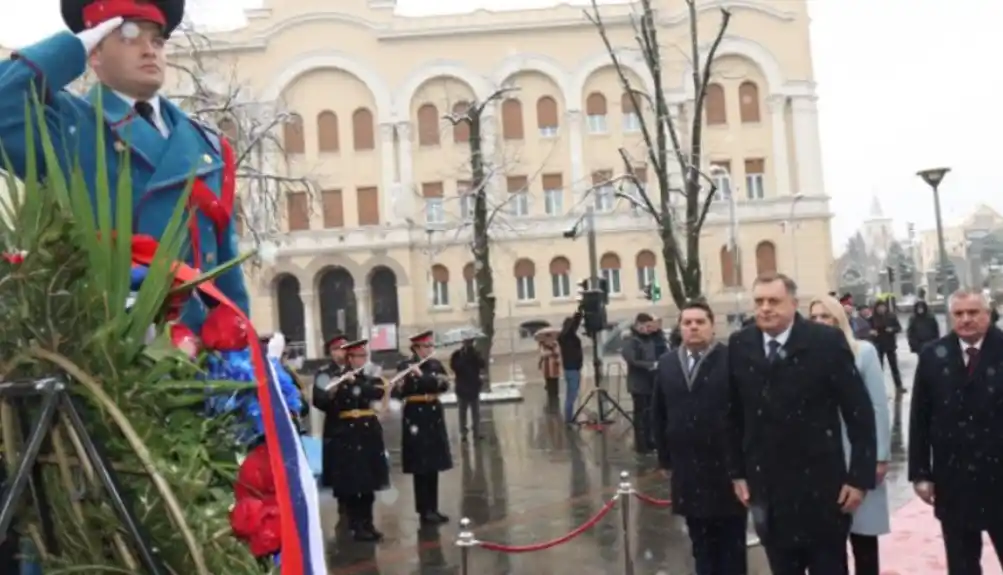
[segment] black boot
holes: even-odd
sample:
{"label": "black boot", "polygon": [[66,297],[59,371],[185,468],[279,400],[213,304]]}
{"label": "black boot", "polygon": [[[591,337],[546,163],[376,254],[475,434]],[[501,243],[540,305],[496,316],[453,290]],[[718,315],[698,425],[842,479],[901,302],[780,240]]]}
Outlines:
{"label": "black boot", "polygon": [[380,532],[376,531],[374,527],[366,522],[359,522],[352,530],[353,539],[358,542],[378,542],[382,540],[382,535]]}

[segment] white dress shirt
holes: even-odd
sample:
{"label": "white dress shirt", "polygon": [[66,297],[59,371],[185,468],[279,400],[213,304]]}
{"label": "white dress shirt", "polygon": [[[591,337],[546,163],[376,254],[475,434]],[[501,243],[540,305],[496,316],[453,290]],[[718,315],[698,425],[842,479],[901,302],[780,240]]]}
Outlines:
{"label": "white dress shirt", "polygon": [[[164,138],[169,137],[170,133],[166,123],[163,118],[161,110],[161,101],[159,96],[155,96],[147,101],[151,106],[153,110],[153,122],[155,126]],[[134,108],[137,100],[118,91],[113,91],[117,96],[127,103],[130,108]]]}
{"label": "white dress shirt", "polygon": [[780,348],[783,348],[789,338],[793,324],[789,325],[785,331],[774,337],[772,337],[764,333],[764,341],[763,343],[765,354],[768,358],[770,354],[770,342],[774,341],[778,342]]}

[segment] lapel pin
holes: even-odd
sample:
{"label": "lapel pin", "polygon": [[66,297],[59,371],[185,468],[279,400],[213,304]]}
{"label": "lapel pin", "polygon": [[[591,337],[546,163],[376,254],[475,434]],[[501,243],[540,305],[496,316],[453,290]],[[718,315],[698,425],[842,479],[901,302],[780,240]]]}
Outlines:
{"label": "lapel pin", "polygon": [[124,152],[126,148],[124,143],[120,140],[116,140],[113,145],[115,151],[119,153],[120,153]]}
{"label": "lapel pin", "polygon": [[212,162],[212,159],[210,155],[206,154],[203,157],[203,159],[204,163],[209,164],[213,163]]}

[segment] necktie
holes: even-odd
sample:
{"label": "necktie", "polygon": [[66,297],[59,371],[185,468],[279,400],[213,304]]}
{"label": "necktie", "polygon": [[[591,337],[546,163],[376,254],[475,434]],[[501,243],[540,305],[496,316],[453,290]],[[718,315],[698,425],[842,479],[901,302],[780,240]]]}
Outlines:
{"label": "necktie", "polygon": [[967,365],[968,373],[971,374],[973,373],[978,359],[979,353],[979,349],[974,347],[967,347],[965,351],[967,358]]}
{"label": "necktie", "polygon": [[774,363],[778,360],[780,356],[779,351],[781,347],[781,343],[775,340],[768,341],[768,346],[769,350],[767,358],[770,363]]}
{"label": "necktie", "polygon": [[138,101],[134,104],[134,108],[137,114],[155,128],[157,128],[154,118],[155,114],[153,106],[148,101]]}
{"label": "necktie", "polygon": [[694,373],[700,361],[702,356],[699,352],[695,352],[690,355],[690,364],[689,369],[690,375]]}

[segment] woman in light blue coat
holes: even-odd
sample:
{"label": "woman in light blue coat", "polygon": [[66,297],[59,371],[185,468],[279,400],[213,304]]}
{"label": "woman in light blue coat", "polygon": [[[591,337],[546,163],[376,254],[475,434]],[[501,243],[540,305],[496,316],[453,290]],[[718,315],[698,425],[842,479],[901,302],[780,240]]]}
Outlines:
{"label": "woman in light blue coat", "polygon": [[[876,349],[868,342],[855,339],[844,309],[834,297],[826,296],[812,301],[809,309],[811,320],[841,328],[854,354],[856,366],[865,383],[873,405],[876,419],[877,457],[877,480],[875,489],[868,492],[860,506],[854,513],[850,536],[855,566],[855,575],[879,575],[878,535],[890,533],[890,518],[887,486],[884,481],[890,456],[890,422],[889,403],[882,369]],[[849,444],[844,430],[843,436],[844,450],[849,461]]]}

